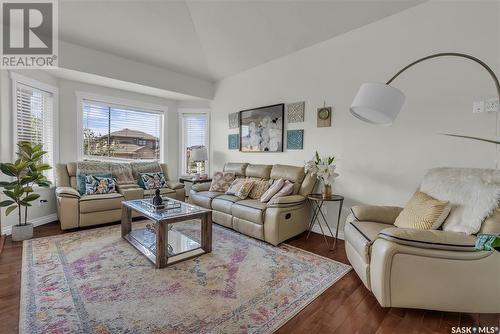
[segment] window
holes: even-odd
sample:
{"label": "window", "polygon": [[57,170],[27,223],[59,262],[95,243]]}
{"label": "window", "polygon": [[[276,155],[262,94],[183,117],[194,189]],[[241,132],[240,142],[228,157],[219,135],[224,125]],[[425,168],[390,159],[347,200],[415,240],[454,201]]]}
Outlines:
{"label": "window", "polygon": [[92,158],[126,160],[160,160],[161,154],[161,143],[163,115],[158,111],[142,110],[132,107],[114,105],[101,102],[93,101],[84,99],[82,103],[83,119],[83,154],[84,158]]}
{"label": "window", "polygon": [[[23,141],[28,141],[34,144],[42,144],[44,149],[48,153],[43,157],[43,162],[50,164],[53,168],[56,161],[55,141],[55,124],[57,117],[56,115],[54,102],[58,99],[54,97],[57,93],[57,89],[25,77],[13,73],[11,74],[13,85],[13,105],[15,116],[14,115],[15,141],[16,145],[15,152],[17,152],[17,143]],[[54,174],[53,169],[43,172],[50,182],[54,182]]]}
{"label": "window", "polygon": [[192,150],[198,148],[205,148],[208,153],[208,113],[181,113],[181,167],[182,175],[188,175],[194,173],[199,173],[203,174],[208,173],[208,161],[193,161],[190,159]]}

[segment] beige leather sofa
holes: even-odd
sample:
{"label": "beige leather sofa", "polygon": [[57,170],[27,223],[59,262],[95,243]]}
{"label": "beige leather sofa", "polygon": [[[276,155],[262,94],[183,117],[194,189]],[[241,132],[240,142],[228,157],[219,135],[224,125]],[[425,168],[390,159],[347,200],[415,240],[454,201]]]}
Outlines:
{"label": "beige leather sofa", "polygon": [[281,178],[295,182],[295,187],[292,195],[283,197],[273,204],[262,203],[257,199],[246,199],[242,200],[235,196],[222,193],[209,191],[210,183],[196,184],[191,190],[189,199],[193,204],[212,209],[212,218],[214,222],[247,235],[276,245],[306,230],[310,215],[310,210],[305,199],[313,190],[315,183],[315,178],[309,174],[305,175],[303,167],[283,165],[256,165],[245,163],[225,163],[224,171],[234,172],[237,177],[243,177],[275,180]]}
{"label": "beige leather sofa", "polygon": [[[345,224],[345,247],[348,259],[365,286],[372,291],[382,307],[401,307],[461,312],[484,313],[500,313],[500,253],[495,251],[475,251],[474,247],[476,236],[440,230],[419,230],[398,228],[392,225],[403,208],[397,207],[369,206],[354,206]],[[483,222],[480,233],[500,235],[500,208]]]}
{"label": "beige leather sofa", "polygon": [[[63,164],[56,164],[56,201],[58,218],[61,224],[61,229],[68,229],[114,222],[121,220],[121,201],[126,200],[139,199],[154,195],[154,190],[145,190],[139,187],[136,181],[117,182],[117,193],[93,195],[81,195],[77,190],[77,162]],[[185,197],[184,184],[167,180],[168,188],[161,188],[162,195],[184,201]],[[137,172],[149,172],[149,170],[140,169],[134,163],[126,164],[121,163],[120,168],[130,168],[130,172],[134,179],[137,180]],[[168,178],[167,164],[158,164],[160,165],[151,172],[162,170],[166,178]],[[112,163],[103,163],[103,172],[109,171]]]}

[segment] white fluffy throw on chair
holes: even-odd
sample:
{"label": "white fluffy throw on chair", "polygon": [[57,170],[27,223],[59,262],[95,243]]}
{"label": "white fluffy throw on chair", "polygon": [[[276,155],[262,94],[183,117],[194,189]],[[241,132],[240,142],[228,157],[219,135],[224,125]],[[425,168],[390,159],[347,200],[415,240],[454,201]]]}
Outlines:
{"label": "white fluffy throw on chair", "polygon": [[498,207],[500,198],[500,171],[492,169],[464,168],[435,168],[430,170],[424,178],[420,188],[421,191],[439,200],[448,201],[452,204],[452,210],[442,226],[444,231],[462,232],[470,235],[478,232],[484,219],[488,216]]}

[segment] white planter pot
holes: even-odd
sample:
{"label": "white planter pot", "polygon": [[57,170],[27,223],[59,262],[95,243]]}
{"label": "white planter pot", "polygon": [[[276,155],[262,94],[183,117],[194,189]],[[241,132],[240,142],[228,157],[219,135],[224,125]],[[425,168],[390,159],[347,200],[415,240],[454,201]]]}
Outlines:
{"label": "white planter pot", "polygon": [[27,224],[25,225],[16,225],[12,226],[12,240],[15,241],[21,241],[25,240],[30,239],[33,237],[33,225],[31,224]]}

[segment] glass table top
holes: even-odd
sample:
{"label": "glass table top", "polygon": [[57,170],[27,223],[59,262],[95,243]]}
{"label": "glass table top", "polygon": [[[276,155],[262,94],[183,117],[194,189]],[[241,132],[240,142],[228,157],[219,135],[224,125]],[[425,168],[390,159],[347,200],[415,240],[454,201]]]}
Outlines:
{"label": "glass table top", "polygon": [[187,216],[205,212],[210,211],[210,210],[170,198],[163,198],[164,202],[175,203],[181,204],[176,208],[157,211],[151,209],[140,199],[121,202],[126,206],[134,210],[139,212],[148,218],[155,221],[160,221],[182,216]]}

